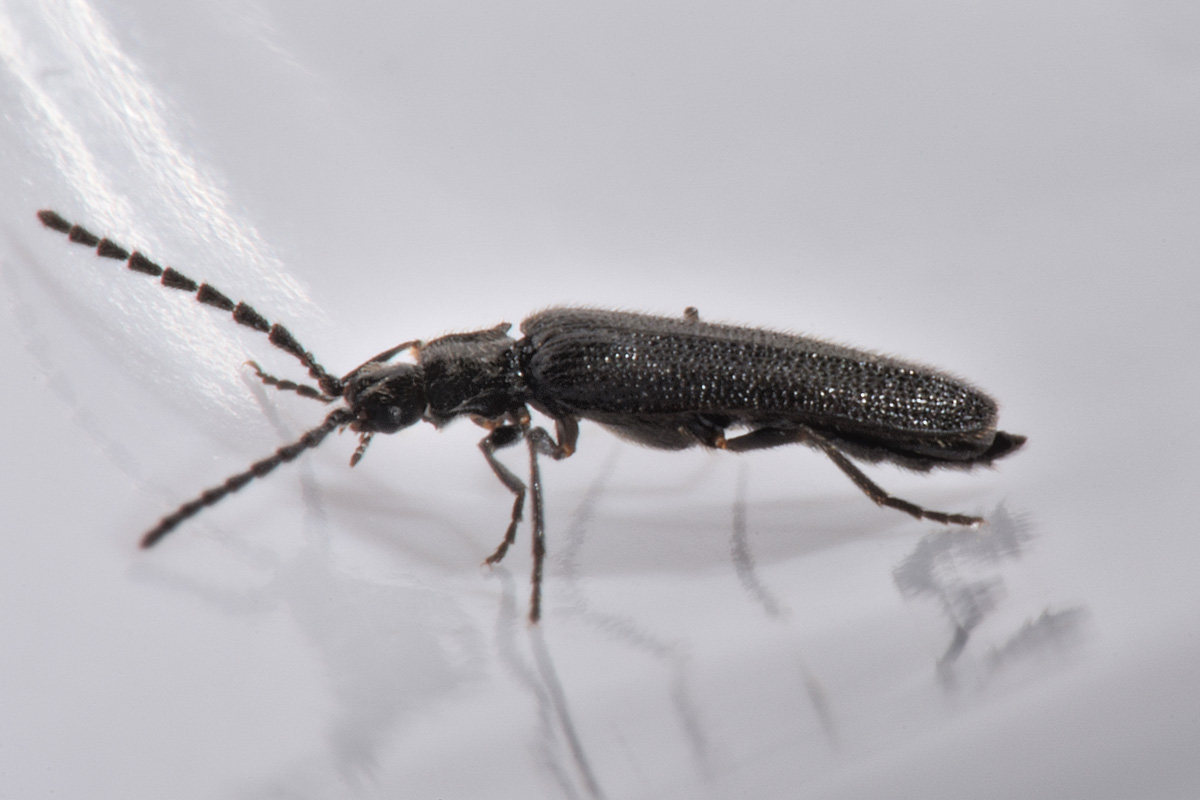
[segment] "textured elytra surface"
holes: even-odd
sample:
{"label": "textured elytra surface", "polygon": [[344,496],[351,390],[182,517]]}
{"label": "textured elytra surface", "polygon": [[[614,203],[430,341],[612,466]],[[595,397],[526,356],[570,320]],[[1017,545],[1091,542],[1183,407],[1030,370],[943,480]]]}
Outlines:
{"label": "textured elytra surface", "polygon": [[731,415],[749,423],[774,421],[802,416],[810,424],[850,425],[859,430],[877,428],[938,435],[987,431],[995,427],[996,405],[988,396],[952,377],[918,365],[813,339],[766,330],[620,312],[585,309],[553,309],[526,318],[521,327],[533,347],[526,378],[540,395],[552,397],[561,411],[585,417],[596,414],[667,415],[689,412]]}

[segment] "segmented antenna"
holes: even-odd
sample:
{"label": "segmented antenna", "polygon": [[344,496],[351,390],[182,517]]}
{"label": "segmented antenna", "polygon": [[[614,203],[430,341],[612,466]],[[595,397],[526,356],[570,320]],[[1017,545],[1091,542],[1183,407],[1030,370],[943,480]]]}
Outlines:
{"label": "segmented antenna", "polygon": [[305,433],[297,441],[279,448],[272,456],[252,464],[248,470],[230,477],[221,484],[204,491],[194,499],[183,504],[172,513],[162,518],[156,526],[145,534],[140,547],[149,548],[183,522],[203,510],[242,488],[255,478],[262,478],[281,464],[292,461],[307,450],[317,447],[331,431],[354,420],[354,414],[348,408],[338,408],[331,412],[321,425]]}
{"label": "segmented antenna", "polygon": [[280,391],[291,391],[303,397],[318,400],[327,404],[333,402],[336,398],[325,395],[318,390],[305,384],[299,384],[290,380],[277,378],[264,372],[256,361],[251,360],[245,363],[251,367],[264,385],[271,386]]}
{"label": "segmented antenna", "polygon": [[71,223],[53,210],[41,210],[36,214],[43,225],[66,235],[69,241],[95,248],[97,256],[126,262],[127,269],[152,277],[159,277],[162,286],[194,293],[196,301],[231,313],[234,322],[266,334],[273,345],[297,358],[320,387],[326,398],[336,398],[342,394],[344,387],[341,380],[329,374],[286,328],[278,323],[272,324],[252,307],[244,302],[235,303],[224,294],[207,283],[198,283],[171,267],[162,267],[136,250],[132,252],[108,239],[99,237],[82,227]]}

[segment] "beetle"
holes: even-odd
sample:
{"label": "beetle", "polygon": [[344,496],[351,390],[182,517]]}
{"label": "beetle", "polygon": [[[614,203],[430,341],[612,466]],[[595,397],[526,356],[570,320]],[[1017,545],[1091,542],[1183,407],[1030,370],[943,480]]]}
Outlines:
{"label": "beetle", "polygon": [[[70,222],[52,210],[37,212],[42,224],[96,250],[97,256],[123,261],[130,270],[159,279],[163,286],[192,293],[198,302],[232,313],[233,321],[266,334],[273,345],[298,359],[317,386],[274,377],[250,362],[262,383],[336,406],[319,426],[165,515],[141,540],[150,548],[187,519],[320,444],[335,429],[350,429],[361,437],[350,466],[361,460],[374,434],[390,434],[424,421],[438,428],[465,416],[489,431],[478,444],[490,469],[515,498],[503,541],[484,563],[500,563],[516,537],[528,490],[532,495],[533,568],[529,620],[539,621],[545,532],[538,456],[564,460],[576,450],[580,420],[593,421],[634,442],[658,449],[679,450],[700,446],[738,453],[800,443],[820,450],[875,503],[944,524],[982,524],[980,517],[930,510],[891,495],[868,478],[852,461],[891,463],[912,470],[967,469],[990,464],[1022,447],[1026,437],[997,430],[997,404],[991,397],[958,378],[921,365],[794,334],[703,321],[694,307],[678,318],[578,307],[549,308],[525,318],[515,339],[508,323],[477,331],[404,342],[371,358],[340,378],[330,374],[280,323],[272,324],[250,306]],[[531,462],[528,485],[496,457],[496,451],[525,441]],[[532,423],[531,408],[554,420],[554,433]],[[392,360],[402,353],[412,354],[412,362]]]}

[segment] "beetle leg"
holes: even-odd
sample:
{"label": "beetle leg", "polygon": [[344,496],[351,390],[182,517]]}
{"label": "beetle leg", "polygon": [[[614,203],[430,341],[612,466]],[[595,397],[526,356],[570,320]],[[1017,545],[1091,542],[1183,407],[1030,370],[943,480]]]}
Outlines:
{"label": "beetle leg", "polygon": [[[538,437],[532,436],[532,430],[525,435],[528,444],[530,463],[530,485],[532,492],[532,562],[531,589],[529,619],[530,623],[537,623],[540,617],[541,589],[544,560],[546,551],[544,521],[544,509],[539,467],[537,458],[541,448],[538,443]],[[549,436],[541,427],[533,430],[539,431]],[[566,456],[553,456],[559,458]]]}
{"label": "beetle leg", "polygon": [[831,441],[807,426],[800,425],[794,428],[761,428],[728,440],[725,444],[725,449],[736,452],[764,449],[794,443],[802,443],[822,450],[833,462],[859,489],[878,505],[900,510],[918,519],[927,519],[945,524],[976,525],[985,522],[980,517],[929,510],[901,498],[895,497],[876,484],[864,473]]}
{"label": "beetle leg", "polygon": [[680,430],[695,437],[696,441],[709,448],[724,449],[726,445],[725,429],[730,424],[730,420],[723,418],[719,418],[708,415],[695,415],[680,426]]}
{"label": "beetle leg", "polygon": [[524,433],[528,446],[530,458],[530,487],[532,491],[532,556],[533,564],[531,581],[530,622],[535,624],[540,617],[541,588],[546,548],[545,544],[544,511],[539,467],[537,459],[538,455],[546,455],[557,460],[569,457],[575,452],[578,435],[578,421],[571,417],[555,419],[556,433],[555,437],[542,427],[527,429]]}
{"label": "beetle leg", "polygon": [[510,470],[495,457],[495,451],[512,445],[521,440],[523,431],[518,425],[504,425],[494,429],[479,442],[479,447],[493,472],[497,477],[514,495],[514,502],[510,521],[504,538],[494,553],[486,559],[485,564],[493,565],[501,561],[510,545],[515,541],[517,527],[522,517],[527,486]]}
{"label": "beetle leg", "polygon": [[[515,424],[498,425],[478,444],[494,474],[515,496],[511,519],[504,538],[494,553],[486,559],[485,564],[493,565],[501,561],[515,540],[517,528],[522,518],[527,488],[532,488],[533,511],[532,528],[532,555],[533,561],[531,599],[529,620],[535,624],[540,617],[541,585],[545,553],[544,506],[542,496],[538,455],[547,455],[558,461],[574,453],[578,436],[578,422],[573,418],[556,419],[556,436],[541,427],[530,428],[528,414],[511,417],[516,420]],[[496,458],[495,451],[512,445],[523,438],[527,441],[530,459],[530,482],[529,487],[508,468]]]}
{"label": "beetle leg", "polygon": [[570,416],[555,420],[556,436],[552,435],[542,427],[536,427],[526,431],[525,436],[540,454],[549,456],[557,460],[561,460],[570,456],[575,452],[579,432],[578,421]]}

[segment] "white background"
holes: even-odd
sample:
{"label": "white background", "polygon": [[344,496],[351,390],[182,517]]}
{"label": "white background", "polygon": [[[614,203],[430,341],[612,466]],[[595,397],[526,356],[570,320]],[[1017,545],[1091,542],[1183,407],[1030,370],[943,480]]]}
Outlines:
{"label": "white background", "polygon": [[[0,585],[0,796],[25,798],[648,797],[1183,798],[1200,787],[1200,536],[1197,530],[1197,253],[1200,248],[1200,7],[1190,2],[625,4],[0,1],[0,362],[4,373]],[[542,307],[570,302],[671,314],[695,304],[706,318],[806,332],[921,359],[966,376],[1001,399],[1003,428],[1030,436],[1026,449],[989,472],[920,476],[872,468],[885,488],[929,507],[987,514],[993,523],[975,532],[946,529],[874,507],[820,455],[799,447],[745,456],[644,451],[585,424],[576,457],[544,465],[550,553],[544,624],[527,626],[528,532],[499,570],[478,568],[501,536],[511,501],[473,446],[482,433],[468,422],[378,439],[352,472],[346,435],[201,516],[146,553],[135,542],[160,515],[320,421],[317,404],[260,390],[241,365],[248,357],[292,378],[303,372],[258,335],[41,227],[33,213],[47,206],[284,321],[334,373],[402,340],[513,322]],[[971,637],[948,659],[956,622]]]}

